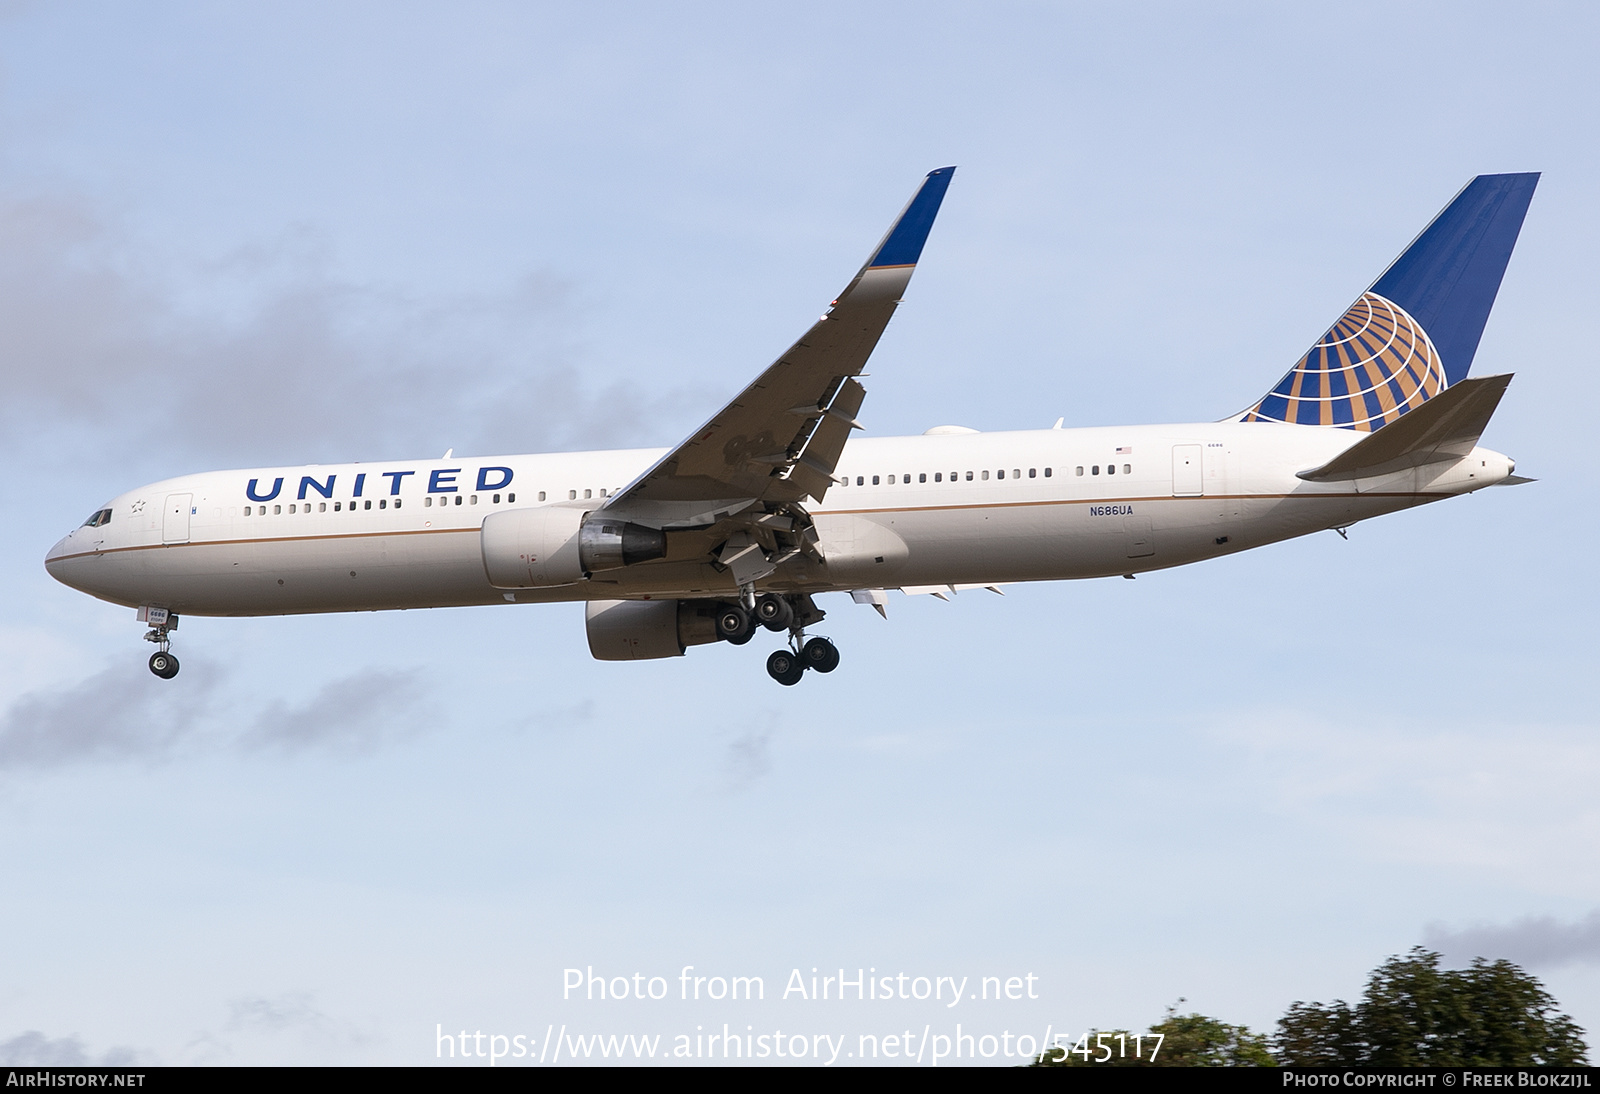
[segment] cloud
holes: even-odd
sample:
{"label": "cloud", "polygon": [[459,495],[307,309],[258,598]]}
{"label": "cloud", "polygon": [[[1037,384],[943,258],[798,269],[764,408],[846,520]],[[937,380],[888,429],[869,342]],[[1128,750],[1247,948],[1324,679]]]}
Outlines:
{"label": "cloud", "polygon": [[769,773],[771,766],[769,746],[770,733],[748,732],[729,744],[725,764],[729,790],[741,789]]}
{"label": "cloud", "polygon": [[129,1047],[114,1047],[93,1058],[80,1038],[75,1036],[53,1039],[38,1031],[28,1031],[0,1043],[0,1066],[73,1067],[93,1066],[114,1067],[131,1065],[139,1061],[140,1053]]}
{"label": "cloud", "polygon": [[107,759],[156,758],[168,755],[191,734],[204,717],[213,686],[210,674],[191,674],[194,679],[183,681],[181,694],[170,684],[155,679],[138,663],[121,663],[82,682],[62,689],[23,695],[0,717],[0,771],[61,766],[72,763]]}
{"label": "cloud", "polygon": [[232,1032],[272,1034],[297,1033],[319,1039],[362,1043],[366,1038],[352,1026],[334,1020],[314,1006],[312,996],[304,992],[293,992],[271,997],[257,996],[234,999],[229,1003],[230,1017],[225,1027]]}
{"label": "cloud", "polygon": [[185,1054],[195,1063],[214,1064],[237,1057],[241,1041],[247,1044],[254,1038],[273,1038],[275,1053],[282,1051],[281,1038],[292,1037],[305,1044],[322,1048],[349,1048],[371,1043],[373,1038],[352,1023],[332,1018],[314,1005],[313,995],[306,992],[289,992],[274,996],[244,996],[228,1002],[229,1016],[220,1035],[205,1029],[198,1033],[184,1045]]}
{"label": "cloud", "polygon": [[663,417],[676,421],[682,396],[651,397],[629,383],[594,384],[574,333],[582,326],[570,285],[537,271],[495,293],[423,297],[394,286],[357,283],[332,274],[328,245],[311,228],[291,228],[274,242],[245,246],[204,269],[170,271],[84,201],[59,197],[0,199],[0,376],[8,395],[0,417],[13,436],[41,425],[67,427],[86,444],[121,449],[158,431],[167,462],[176,454],[239,466],[467,451],[530,451],[667,442],[660,435]]}
{"label": "cloud", "polygon": [[1600,909],[1579,920],[1567,924],[1552,917],[1526,917],[1501,926],[1483,924],[1459,930],[1451,930],[1440,924],[1430,924],[1425,931],[1425,945],[1450,957],[1465,960],[1477,957],[1508,960],[1527,968],[1547,968],[1578,963],[1600,963]]}
{"label": "cloud", "polygon": [[386,743],[411,737],[422,731],[430,720],[422,688],[412,674],[367,670],[330,683],[304,704],[294,706],[278,701],[269,706],[239,740],[240,747],[289,752],[324,746],[341,752],[369,752]]}
{"label": "cloud", "polygon": [[230,717],[218,698],[225,673],[211,665],[191,665],[175,684],[155,679],[139,664],[119,664],[76,684],[21,696],[0,718],[0,772],[50,768],[101,761],[164,760],[185,751],[275,752],[286,755],[319,748],[349,754],[366,754],[422,733],[434,718],[416,679],[402,672],[362,670],[330,682],[303,704],[274,700],[253,720],[239,722]]}

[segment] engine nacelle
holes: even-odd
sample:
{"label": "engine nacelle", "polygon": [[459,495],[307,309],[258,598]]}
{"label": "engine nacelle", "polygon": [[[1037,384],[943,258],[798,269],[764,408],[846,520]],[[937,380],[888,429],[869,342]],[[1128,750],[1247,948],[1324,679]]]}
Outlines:
{"label": "engine nacelle", "polygon": [[655,659],[682,655],[687,646],[718,641],[714,619],[716,602],[667,600],[637,601],[601,600],[586,604],[586,632],[592,656],[597,660],[616,661]]}
{"label": "engine nacelle", "polygon": [[481,530],[481,552],[491,586],[509,589],[570,585],[584,580],[591,574],[665,556],[667,539],[662,531],[565,507],[547,506],[496,512],[485,518]]}

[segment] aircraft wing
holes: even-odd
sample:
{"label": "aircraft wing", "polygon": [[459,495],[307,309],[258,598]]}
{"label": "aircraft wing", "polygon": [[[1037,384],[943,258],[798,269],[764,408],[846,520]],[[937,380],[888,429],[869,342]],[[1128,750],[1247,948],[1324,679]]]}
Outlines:
{"label": "aircraft wing", "polygon": [[1457,460],[1468,454],[1475,446],[1511,380],[1511,374],[1462,379],[1377,432],[1368,435],[1322,466],[1296,473],[1299,478],[1311,481],[1344,480],[1378,475],[1431,463]]}
{"label": "aircraft wing", "polygon": [[931,171],[865,264],[825,313],[793,346],[715,415],[605,505],[611,514],[660,526],[706,524],[763,502],[791,503],[824,495],[866,393],[857,380],[889,321],[912,275],[955,168]]}

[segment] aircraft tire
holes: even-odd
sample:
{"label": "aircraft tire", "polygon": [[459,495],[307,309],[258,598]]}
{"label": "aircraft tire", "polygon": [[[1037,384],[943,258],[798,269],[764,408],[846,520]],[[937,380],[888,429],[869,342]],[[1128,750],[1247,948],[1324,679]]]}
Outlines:
{"label": "aircraft tire", "polygon": [[801,652],[801,659],[807,667],[822,673],[829,673],[838,667],[840,660],[839,652],[832,642],[825,638],[818,636],[807,641]]}
{"label": "aircraft tire", "polygon": [[804,674],[805,666],[802,660],[789,650],[779,650],[770,655],[767,661],[767,670],[770,676],[779,683],[786,686],[792,686],[798,683]]}
{"label": "aircraft tire", "polygon": [[794,617],[793,608],[784,598],[776,594],[768,593],[757,599],[753,613],[756,620],[769,631],[778,632],[786,631],[790,626]]}
{"label": "aircraft tire", "polygon": [[176,676],[179,670],[179,661],[174,655],[164,652],[157,652],[150,657],[149,662],[150,671],[161,679],[171,679]]}
{"label": "aircraft tire", "polygon": [[721,638],[734,644],[742,644],[753,636],[754,628],[750,615],[740,604],[723,604],[718,610],[715,622],[717,634]]}

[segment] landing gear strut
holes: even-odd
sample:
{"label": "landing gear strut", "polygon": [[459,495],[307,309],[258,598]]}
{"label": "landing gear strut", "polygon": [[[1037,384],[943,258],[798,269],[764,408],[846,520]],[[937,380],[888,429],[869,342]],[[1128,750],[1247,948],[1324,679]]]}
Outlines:
{"label": "landing gear strut", "polygon": [[144,636],[145,640],[159,645],[158,652],[151,655],[148,663],[151,673],[163,679],[171,679],[178,674],[180,666],[178,659],[170,651],[170,632],[177,629],[179,618],[175,615],[168,615],[164,623],[153,626]]}

